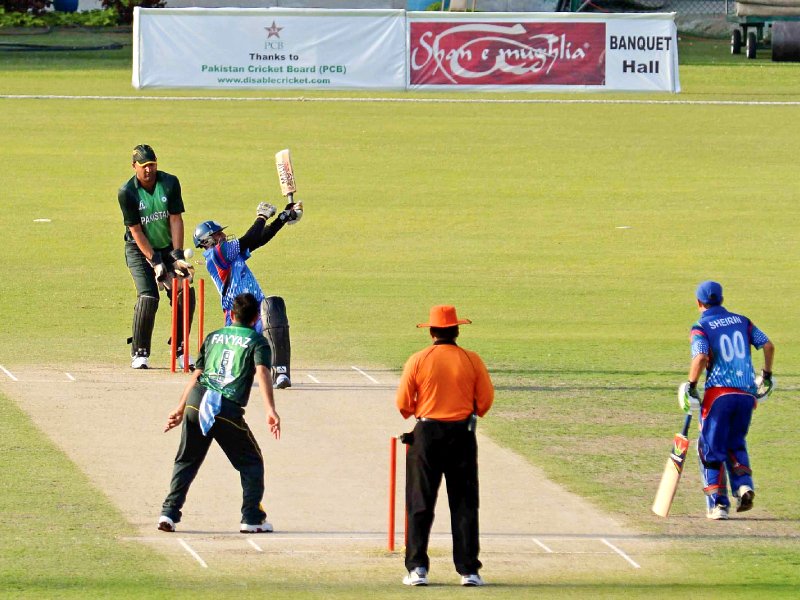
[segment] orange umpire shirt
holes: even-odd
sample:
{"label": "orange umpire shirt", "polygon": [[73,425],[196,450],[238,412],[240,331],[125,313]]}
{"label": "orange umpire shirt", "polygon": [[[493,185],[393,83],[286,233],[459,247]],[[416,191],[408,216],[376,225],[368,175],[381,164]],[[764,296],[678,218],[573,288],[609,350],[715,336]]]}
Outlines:
{"label": "orange umpire shirt", "polygon": [[482,417],[492,406],[494,394],[493,386],[486,367],[478,354],[449,343],[436,344],[412,355],[406,362],[396,396],[396,404],[404,419],[412,416],[443,421],[461,421],[467,419],[473,412]]}

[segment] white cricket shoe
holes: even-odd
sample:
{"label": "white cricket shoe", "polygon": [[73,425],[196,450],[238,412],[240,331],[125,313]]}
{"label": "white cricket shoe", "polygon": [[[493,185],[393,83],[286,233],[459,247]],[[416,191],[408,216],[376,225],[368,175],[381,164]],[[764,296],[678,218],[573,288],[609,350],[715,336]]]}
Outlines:
{"label": "white cricket shoe", "polygon": [[259,524],[246,524],[244,523],[240,524],[240,533],[270,533],[274,531],[273,525],[265,520]]}
{"label": "white cricket shoe", "polygon": [[[184,361],[183,354],[176,354],[176,368],[182,370],[184,367]],[[195,363],[190,353],[189,358],[189,367],[190,371],[194,371],[195,367]]]}
{"label": "white cricket shoe", "polygon": [[743,485],[738,488],[736,496],[737,508],[737,512],[743,512],[751,510],[753,508],[755,492],[749,485]]}
{"label": "white cricket shoe", "polygon": [[428,586],[428,579],[427,577],[428,573],[426,568],[422,567],[418,567],[408,572],[408,573],[403,579],[403,584],[410,586]]}
{"label": "white cricket shoe", "polygon": [[133,355],[131,363],[131,368],[136,369],[148,369],[149,358],[146,355],[138,354],[134,356]]}
{"label": "white cricket shoe", "polygon": [[176,529],[174,521],[170,518],[166,516],[162,515],[159,519],[158,524],[158,530],[168,532],[175,532]]}
{"label": "white cricket shoe", "polygon": [[477,586],[481,586],[485,585],[485,581],[477,573],[475,574],[461,575],[461,585],[470,587]]}
{"label": "white cricket shoe", "polygon": [[728,507],[717,505],[712,509],[707,512],[707,518],[713,520],[728,520]]}
{"label": "white cricket shoe", "polygon": [[277,378],[274,387],[277,389],[283,389],[291,387],[291,383],[289,377],[284,374],[280,374]]}

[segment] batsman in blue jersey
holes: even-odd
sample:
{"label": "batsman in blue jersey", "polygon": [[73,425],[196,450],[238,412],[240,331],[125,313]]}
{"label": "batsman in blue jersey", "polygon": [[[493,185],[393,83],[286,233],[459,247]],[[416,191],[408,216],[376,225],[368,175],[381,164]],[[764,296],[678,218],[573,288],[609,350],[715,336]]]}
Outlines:
{"label": "batsman in blue jersey", "polygon": [[[731,503],[728,497],[728,477],[738,513],[750,510],[753,505],[755,493],[746,439],[753,411],[759,401],[763,402],[773,390],[772,367],[774,355],[774,346],[767,336],[745,316],[730,312],[722,306],[723,299],[722,286],[715,281],[705,281],[698,286],[696,294],[698,308],[702,314],[691,330],[691,348],[692,358],[688,381],[680,386],[678,397],[682,408],[687,412],[693,408],[699,409],[700,435],[698,441],[698,451],[707,504],[707,518],[718,520],[727,519]],[[764,351],[764,366],[760,377],[755,376],[751,355],[751,346]],[[706,371],[705,390],[701,401],[697,385],[702,370]]]}
{"label": "batsman in blue jersey", "polygon": [[229,239],[224,232],[225,227],[214,221],[205,221],[198,225],[194,233],[195,247],[202,248],[208,271],[220,295],[226,326],[231,325],[233,301],[240,294],[251,293],[261,305],[261,317],[255,326],[256,331],[265,335],[271,347],[273,359],[272,375],[274,387],[280,389],[291,387],[290,370],[291,351],[288,319],[283,298],[276,296],[266,297],[246,261],[251,257],[251,253],[268,242],[287,224],[295,224],[302,216],[302,202],[290,203],[272,222],[267,223],[278,211],[270,204],[263,202],[258,205],[256,219],[247,232],[238,239]]}

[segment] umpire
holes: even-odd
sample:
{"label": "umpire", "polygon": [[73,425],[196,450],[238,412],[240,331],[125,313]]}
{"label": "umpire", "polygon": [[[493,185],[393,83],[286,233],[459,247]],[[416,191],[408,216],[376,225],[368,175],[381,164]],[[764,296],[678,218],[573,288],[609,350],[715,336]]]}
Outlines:
{"label": "umpire", "polygon": [[[179,180],[174,175],[158,170],[156,154],[151,146],[142,143],[133,149],[132,164],[135,174],[118,190],[118,200],[126,229],[124,238],[126,262],[134,282],[137,293],[132,329],[131,368],[145,370],[148,366],[155,317],[159,302],[159,288],[169,290],[174,275],[183,277],[190,276],[190,264],[185,261],[183,248],[184,234],[183,212],[184,208]],[[177,341],[179,352],[182,356],[183,326],[179,318]],[[190,292],[190,323],[193,316],[195,300],[193,288]],[[179,306],[183,304],[182,291],[179,292]]]}
{"label": "umpire", "polygon": [[479,494],[475,426],[478,416],[484,416],[493,404],[494,389],[486,367],[477,353],[458,347],[459,325],[472,323],[467,319],[458,320],[454,306],[440,305],[431,308],[429,321],[416,327],[429,327],[433,345],[414,354],[406,362],[396,396],[396,404],[404,418],[415,416],[417,420],[413,433],[405,440],[410,444],[407,457],[406,496],[408,531],[405,564],[408,574],[402,581],[407,585],[426,585],[429,567],[428,545],[438,491],[443,475],[446,481],[450,509],[454,564],[464,586],[476,586],[485,584],[477,571],[483,566],[479,559]]}

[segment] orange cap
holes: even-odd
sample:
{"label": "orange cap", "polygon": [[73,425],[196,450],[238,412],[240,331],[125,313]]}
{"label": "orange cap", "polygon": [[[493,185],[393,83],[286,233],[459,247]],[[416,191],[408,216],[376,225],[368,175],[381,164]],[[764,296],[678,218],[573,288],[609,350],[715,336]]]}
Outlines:
{"label": "orange cap", "polygon": [[458,325],[471,323],[470,319],[458,319],[455,307],[448,305],[438,305],[430,308],[429,323],[422,323],[417,325],[418,328],[427,327],[436,327],[441,328],[452,327]]}

